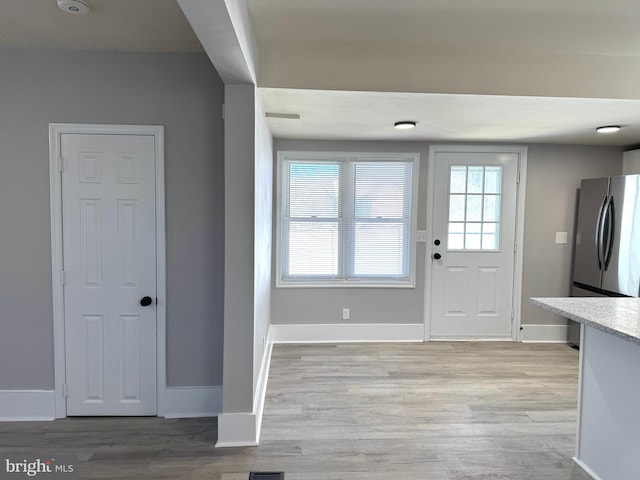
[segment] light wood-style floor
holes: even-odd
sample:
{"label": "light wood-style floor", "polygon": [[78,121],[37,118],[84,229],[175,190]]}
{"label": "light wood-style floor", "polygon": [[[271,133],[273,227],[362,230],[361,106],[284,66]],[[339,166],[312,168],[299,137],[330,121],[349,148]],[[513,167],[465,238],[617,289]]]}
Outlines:
{"label": "light wood-style floor", "polygon": [[288,480],[585,480],[590,478],[573,465],[577,386],[577,352],[564,345],[463,342],[433,342],[424,344],[278,345],[274,347],[263,423],[261,447],[255,448],[213,449],[216,438],[216,419],[167,420],[155,418],[70,418],[50,423],[0,423],[0,453],[78,455],[78,478],[247,480],[249,470],[282,470]]}

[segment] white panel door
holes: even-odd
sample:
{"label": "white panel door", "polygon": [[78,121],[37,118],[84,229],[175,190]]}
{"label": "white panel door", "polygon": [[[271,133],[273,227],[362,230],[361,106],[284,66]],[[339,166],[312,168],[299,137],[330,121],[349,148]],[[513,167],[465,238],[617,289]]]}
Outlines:
{"label": "white panel door", "polygon": [[504,153],[435,151],[435,166],[432,261],[432,280],[430,330],[432,339],[481,338],[493,339],[512,338],[512,314],[517,178],[519,159],[519,153]]}
{"label": "white panel door", "polygon": [[156,308],[155,157],[153,136],[121,135],[61,134],[61,149],[63,161],[62,183],[65,331],[67,406],[67,415],[156,415]]}

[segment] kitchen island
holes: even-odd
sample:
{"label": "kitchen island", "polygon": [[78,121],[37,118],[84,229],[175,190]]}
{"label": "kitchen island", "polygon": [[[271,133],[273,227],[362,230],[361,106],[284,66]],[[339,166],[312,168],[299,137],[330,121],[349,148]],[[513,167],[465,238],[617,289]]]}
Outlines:
{"label": "kitchen island", "polygon": [[596,480],[638,480],[640,476],[640,298],[587,298],[573,297],[569,298],[530,298],[533,304],[581,323],[580,375],[578,397],[578,427],[575,462]]}

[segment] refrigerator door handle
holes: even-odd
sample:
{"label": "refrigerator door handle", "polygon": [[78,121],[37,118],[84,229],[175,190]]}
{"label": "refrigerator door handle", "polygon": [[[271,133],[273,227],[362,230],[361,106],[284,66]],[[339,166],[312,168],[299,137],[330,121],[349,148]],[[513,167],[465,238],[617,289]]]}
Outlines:
{"label": "refrigerator door handle", "polygon": [[604,220],[603,215],[605,211],[605,206],[609,197],[606,194],[601,204],[596,218],[595,239],[595,245],[597,254],[598,268],[601,271],[603,267],[603,253],[602,249],[604,230]]}
{"label": "refrigerator door handle", "polygon": [[614,197],[610,196],[606,203],[603,221],[603,229],[604,231],[606,226],[606,239],[602,249],[603,255],[604,270],[608,269],[610,258],[611,260],[613,241],[613,236],[615,231],[614,226]]}

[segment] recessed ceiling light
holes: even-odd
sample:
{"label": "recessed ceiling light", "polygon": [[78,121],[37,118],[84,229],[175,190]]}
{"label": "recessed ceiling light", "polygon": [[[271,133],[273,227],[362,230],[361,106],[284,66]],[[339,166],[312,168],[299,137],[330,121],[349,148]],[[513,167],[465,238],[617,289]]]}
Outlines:
{"label": "recessed ceiling light", "polygon": [[89,11],[89,7],[84,1],[80,0],[57,0],[58,7],[63,11],[70,14],[77,15],[86,15]]}
{"label": "recessed ceiling light", "polygon": [[394,128],[404,130],[411,129],[415,128],[417,122],[413,121],[399,121],[394,124]]}
{"label": "recessed ceiling light", "polygon": [[603,126],[596,128],[596,132],[599,133],[613,133],[618,132],[621,128],[621,126],[617,125],[611,125],[607,126]]}

